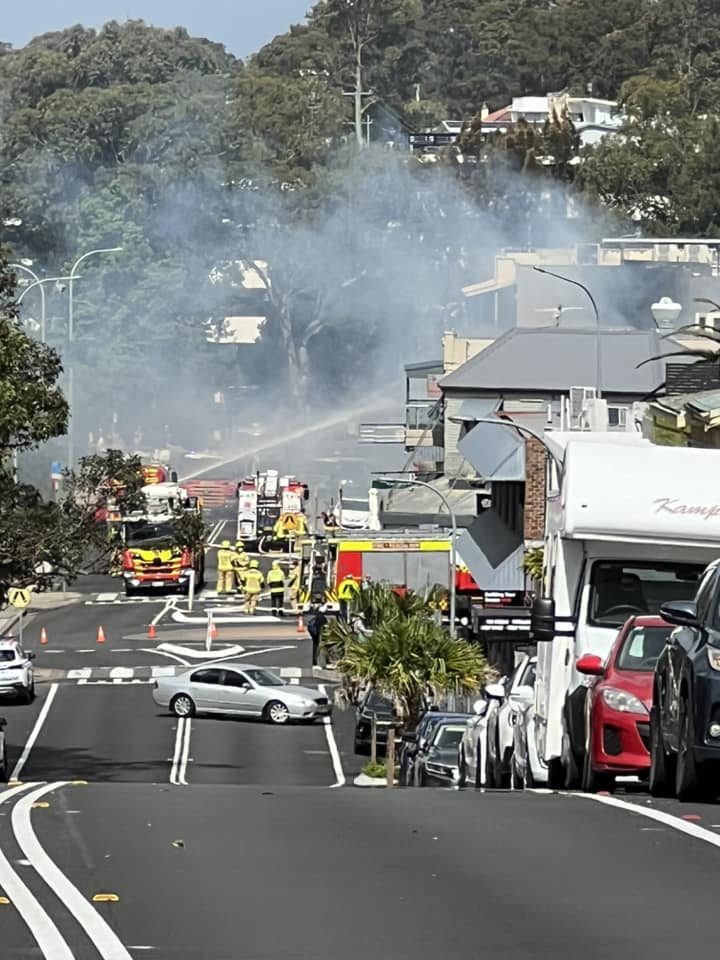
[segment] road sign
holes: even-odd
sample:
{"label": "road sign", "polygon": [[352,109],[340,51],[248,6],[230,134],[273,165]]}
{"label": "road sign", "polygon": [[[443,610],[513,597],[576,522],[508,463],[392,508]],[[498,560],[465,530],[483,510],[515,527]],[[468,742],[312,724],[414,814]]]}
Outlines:
{"label": "road sign", "polygon": [[12,587],[8,591],[8,599],[11,605],[16,608],[21,609],[28,607],[30,603],[30,590],[22,588]]}
{"label": "road sign", "polygon": [[58,481],[62,479],[62,464],[59,462],[52,462],[51,467],[51,479]]}

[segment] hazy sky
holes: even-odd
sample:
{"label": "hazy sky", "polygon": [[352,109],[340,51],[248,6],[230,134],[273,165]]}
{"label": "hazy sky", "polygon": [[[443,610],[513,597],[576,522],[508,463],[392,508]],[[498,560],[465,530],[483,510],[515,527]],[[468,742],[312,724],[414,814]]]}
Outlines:
{"label": "hazy sky", "polygon": [[108,20],[142,19],[154,25],[168,27],[185,26],[192,35],[203,36],[222,43],[237,56],[245,57],[288,28],[290,23],[301,22],[314,0],[33,0],[28,4],[16,3],[10,5],[0,24],[0,40],[21,47],[34,36],[80,23],[86,26],[98,27]]}

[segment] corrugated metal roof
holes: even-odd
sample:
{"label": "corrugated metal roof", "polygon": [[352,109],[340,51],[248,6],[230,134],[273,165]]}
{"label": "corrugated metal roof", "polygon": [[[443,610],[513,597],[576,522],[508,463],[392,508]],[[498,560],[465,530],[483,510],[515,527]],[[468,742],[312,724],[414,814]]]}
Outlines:
{"label": "corrugated metal roof", "polygon": [[516,391],[568,392],[576,384],[596,385],[598,348],[600,353],[600,388],[602,392],[644,396],[657,389],[665,380],[664,363],[657,360],[638,369],[636,365],[650,357],[672,351],[676,345],[670,340],[662,340],[655,331],[544,328],[540,329],[514,328],[440,381],[441,390]]}

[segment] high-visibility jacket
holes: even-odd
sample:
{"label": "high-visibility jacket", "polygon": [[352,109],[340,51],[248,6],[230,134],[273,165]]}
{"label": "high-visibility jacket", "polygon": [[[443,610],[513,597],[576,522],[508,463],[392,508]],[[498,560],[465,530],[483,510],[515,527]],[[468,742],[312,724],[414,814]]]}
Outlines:
{"label": "high-visibility jacket", "polygon": [[224,572],[230,571],[233,569],[235,552],[228,548],[221,548],[218,550],[217,561],[218,570]]}
{"label": "high-visibility jacket", "polygon": [[271,593],[284,592],[285,586],[285,578],[282,570],[277,568],[272,568],[267,575],[267,583]]}
{"label": "high-visibility jacket", "polygon": [[245,570],[249,565],[249,559],[247,555],[243,552],[242,553],[235,551],[234,556],[233,563],[236,569]]}
{"label": "high-visibility jacket", "polygon": [[244,585],[246,594],[258,594],[262,591],[264,584],[264,579],[263,575],[259,570],[252,568],[243,573]]}
{"label": "high-visibility jacket", "polygon": [[296,564],[296,566],[292,568],[289,574],[288,581],[288,587],[291,589],[295,589],[299,587],[301,570],[300,566]]}
{"label": "high-visibility jacket", "polygon": [[350,601],[357,595],[359,588],[355,580],[348,577],[348,578],[343,579],[338,588],[338,599],[344,601]]}

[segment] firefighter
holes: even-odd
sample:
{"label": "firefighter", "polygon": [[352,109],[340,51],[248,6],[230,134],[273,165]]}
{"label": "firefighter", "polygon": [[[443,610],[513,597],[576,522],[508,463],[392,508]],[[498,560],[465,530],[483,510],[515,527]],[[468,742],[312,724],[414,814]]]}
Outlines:
{"label": "firefighter", "polygon": [[111,567],[110,572],[111,576],[117,577],[122,575],[122,562],[123,546],[121,540],[120,530],[117,526],[113,525],[109,527],[108,539],[111,549]]}
{"label": "firefighter", "polygon": [[250,560],[245,551],[243,541],[237,541],[235,546],[234,571],[236,589],[238,593],[244,593],[244,577],[249,565]]}
{"label": "firefighter", "polygon": [[287,585],[292,612],[297,613],[299,609],[298,604],[299,590],[300,592],[301,565],[299,561],[296,561],[290,571],[288,578]]}
{"label": "firefighter", "polygon": [[276,522],[273,528],[272,535],[274,540],[284,540],[287,536],[287,532],[285,522],[285,515],[281,515]]}
{"label": "firefighter", "polygon": [[267,578],[267,583],[270,593],[272,612],[274,616],[283,616],[283,604],[285,588],[285,578],[279,560],[273,560],[271,569],[268,573]]}
{"label": "firefighter", "polygon": [[233,592],[234,586],[234,552],[229,540],[224,540],[218,550],[217,559],[218,578],[217,579],[217,594],[222,595]]}
{"label": "firefighter", "polygon": [[355,599],[359,592],[359,588],[355,579],[351,574],[347,574],[340,583],[337,591],[341,616],[347,623],[349,620],[349,606]]}
{"label": "firefighter", "polygon": [[249,614],[254,614],[256,610],[259,596],[264,586],[264,578],[262,573],[259,569],[259,565],[258,561],[254,559],[250,561],[248,569],[244,575],[245,605],[245,612]]}

